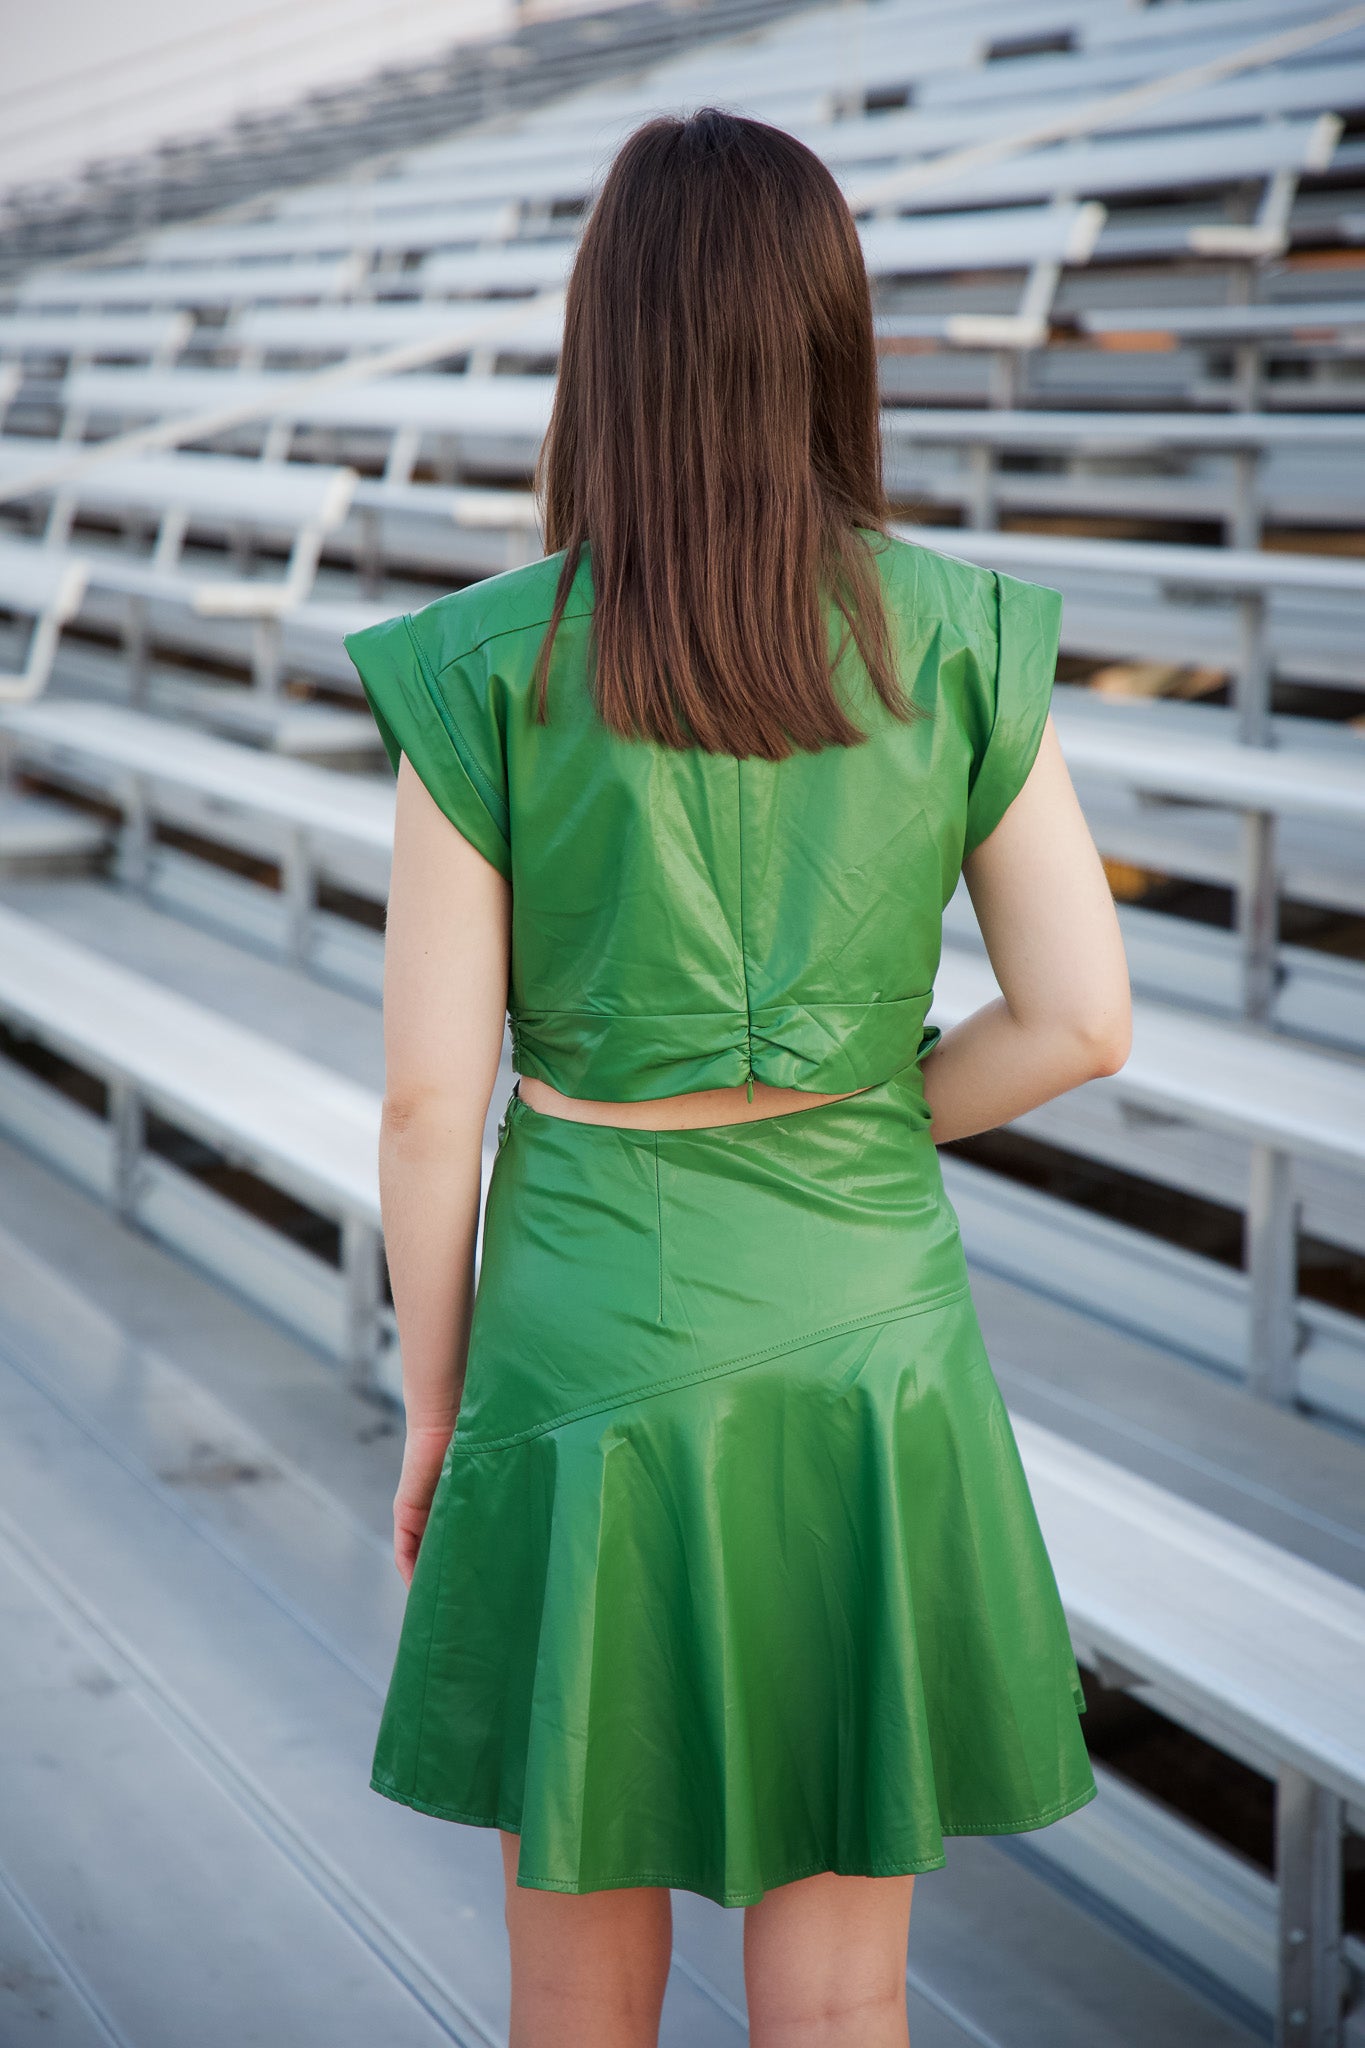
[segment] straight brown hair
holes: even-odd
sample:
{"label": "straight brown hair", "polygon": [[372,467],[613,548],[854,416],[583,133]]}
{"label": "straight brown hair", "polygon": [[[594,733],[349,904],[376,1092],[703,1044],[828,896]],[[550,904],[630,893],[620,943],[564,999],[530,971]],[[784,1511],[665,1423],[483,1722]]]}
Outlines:
{"label": "straight brown hair", "polygon": [[[634,132],[617,153],[584,228],[568,285],[558,385],[536,475],[548,553],[566,552],[537,669],[539,718],[545,719],[551,648],[585,546],[593,580],[592,685],[600,717],[615,731],[668,745],[770,759],[867,738],[840,700],[834,675],[851,637],[879,697],[902,720],[926,714],[901,691],[872,548],[858,529],[886,533],[871,292],[855,223],[834,177],[819,158],[787,132],[708,107],[686,118],[656,117]],[[838,649],[830,654],[829,600],[845,621]]]}

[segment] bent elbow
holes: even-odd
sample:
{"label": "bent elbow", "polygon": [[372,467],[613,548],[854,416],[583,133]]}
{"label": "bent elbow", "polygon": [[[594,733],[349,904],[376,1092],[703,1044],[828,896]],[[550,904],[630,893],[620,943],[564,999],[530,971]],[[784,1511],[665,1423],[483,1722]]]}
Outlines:
{"label": "bent elbow", "polygon": [[1123,1067],[1130,1055],[1132,1046],[1132,1029],[1131,1010],[1126,1006],[1121,1014],[1085,1019],[1075,1030],[1079,1053],[1086,1078],[1099,1078],[1116,1073]]}
{"label": "bent elbow", "polygon": [[451,1120],[449,1104],[441,1094],[430,1089],[389,1090],[383,1098],[381,1118],[381,1137],[385,1140],[400,1143],[415,1135],[448,1126]]}

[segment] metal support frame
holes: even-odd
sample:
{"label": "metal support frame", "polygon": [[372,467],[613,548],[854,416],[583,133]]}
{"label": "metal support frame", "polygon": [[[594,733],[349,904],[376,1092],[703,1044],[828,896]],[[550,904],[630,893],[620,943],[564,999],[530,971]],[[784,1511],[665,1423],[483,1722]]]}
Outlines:
{"label": "metal support frame", "polygon": [[120,794],[123,816],[119,832],[115,869],[117,880],[134,889],[144,890],[150,885],[153,838],[150,806],[145,779],[140,775],[132,773],[123,778]]}
{"label": "metal support frame", "polygon": [[362,594],[369,599],[380,600],[384,585],[384,561],[380,512],[375,506],[361,506],[356,513],[358,532],[355,559],[358,580]]}
{"label": "metal support frame", "polygon": [[405,484],[411,482],[421,445],[421,430],[411,423],[397,429],[391,438],[382,478],[387,483]]}
{"label": "metal support frame", "polygon": [[1343,2036],[1342,1873],[1343,1802],[1339,1796],[1318,1785],[1299,1768],[1283,1763],[1278,1773],[1275,1837],[1276,1872],[1279,1889],[1279,1969],[1275,2048],[1340,2048]]}
{"label": "metal support frame", "polygon": [[345,1295],[344,1361],[353,1384],[364,1390],[373,1387],[380,1347],[382,1286],[381,1281],[382,1238],[379,1230],[372,1223],[351,1215],[343,1220],[341,1254]]}
{"label": "metal support frame", "polygon": [[149,638],[146,600],[139,595],[131,593],[125,597],[123,641],[130,703],[135,706],[144,706],[147,697],[149,673]]}
{"label": "metal support frame", "polygon": [[290,961],[300,966],[306,965],[311,945],[313,915],[316,903],[316,877],[308,834],[300,829],[290,830],[280,864],[281,880],[285,917],[285,950]]}
{"label": "metal support frame", "polygon": [[108,1101],[112,1143],[111,1201],[116,1215],[125,1222],[135,1220],[141,1189],[141,1169],[145,1144],[146,1108],[139,1094],[128,1081],[113,1081],[108,1084]]}
{"label": "metal support frame", "polygon": [[968,450],[968,467],[971,485],[968,513],[970,526],[975,530],[992,531],[998,526],[998,506],[995,491],[995,458],[993,448],[986,442],[972,442]]}
{"label": "metal support frame", "polygon": [[1249,412],[1258,410],[1261,406],[1264,382],[1264,346],[1259,340],[1238,341],[1233,350],[1233,374],[1228,390],[1229,402],[1235,410]]}
{"label": "metal support frame", "polygon": [[1296,1399],[1296,1360],[1301,1338],[1297,1308],[1297,1251],[1300,1205],[1295,1195],[1292,1157],[1277,1147],[1261,1143],[1252,1145],[1244,1233],[1244,1268],[1248,1277],[1247,1367],[1249,1388],[1257,1395],[1285,1406]]}
{"label": "metal support frame", "polygon": [[1233,454],[1233,496],[1230,516],[1226,523],[1225,542],[1229,547],[1251,550],[1259,549],[1262,539],[1262,509],[1259,490],[1260,452],[1253,448],[1241,448]]}
{"label": "metal support frame", "polygon": [[1266,626],[1266,596],[1261,590],[1241,592],[1237,599],[1238,621],[1237,667],[1235,681],[1235,702],[1238,715],[1239,738],[1244,744],[1267,745],[1271,743],[1270,706],[1270,665]]}
{"label": "metal support frame", "polygon": [[274,614],[257,617],[253,622],[252,639],[252,680],[254,689],[267,698],[278,696],[281,675],[282,629],[280,618]]}
{"label": "metal support frame", "polygon": [[1278,950],[1277,818],[1271,812],[1249,811],[1242,814],[1240,822],[1239,872],[1234,919],[1241,946],[1242,1012],[1251,1022],[1270,1022],[1281,976]]}
{"label": "metal support frame", "polygon": [[989,403],[994,408],[1004,410],[1018,410],[1021,403],[1023,384],[1022,350],[1011,347],[996,350],[990,358],[989,381]]}
{"label": "metal support frame", "polygon": [[[1276,870],[1276,825],[1272,813],[1248,812],[1243,817],[1240,866],[1234,919],[1242,944],[1243,1012],[1249,1019],[1265,1022],[1270,1018],[1278,979],[1278,878]],[[1235,681],[1235,701],[1239,739],[1243,745],[1269,747],[1272,743],[1270,700],[1270,659],[1267,645],[1265,593],[1247,590],[1238,596],[1238,654]]]}

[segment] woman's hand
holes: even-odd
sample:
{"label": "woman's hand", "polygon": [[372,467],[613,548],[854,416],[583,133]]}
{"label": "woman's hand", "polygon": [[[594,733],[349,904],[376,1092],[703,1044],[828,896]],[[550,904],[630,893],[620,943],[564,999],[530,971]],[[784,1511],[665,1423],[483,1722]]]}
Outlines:
{"label": "woman's hand", "polygon": [[394,1555],[405,1585],[410,1586],[419,1549],[430,1514],[431,1505],[454,1427],[440,1425],[432,1427],[408,1429],[400,1477],[394,1501]]}

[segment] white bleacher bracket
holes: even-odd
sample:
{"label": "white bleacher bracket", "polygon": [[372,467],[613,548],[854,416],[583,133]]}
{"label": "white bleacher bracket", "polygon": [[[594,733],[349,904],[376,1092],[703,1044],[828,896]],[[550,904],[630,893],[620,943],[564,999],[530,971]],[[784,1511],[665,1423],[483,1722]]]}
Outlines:
{"label": "white bleacher bracket", "polygon": [[346,518],[358,480],[355,470],[341,469],[336,476],[316,517],[298,528],[284,576],[279,582],[240,580],[209,583],[199,586],[193,594],[193,609],[202,616],[252,619],[257,623],[253,639],[253,686],[264,695],[273,695],[279,685],[281,625],[284,616],[305,601],[312,590],[326,532]]}
{"label": "white bleacher bracket", "polygon": [[[1089,201],[1077,207],[1060,259],[1040,259],[1031,267],[1015,314],[958,314],[949,317],[944,331],[951,345],[967,348],[1030,349],[1044,345],[1048,335],[1051,311],[1063,267],[1088,263],[1107,217],[1107,208],[1099,201]],[[1054,208],[1070,210],[1075,203],[1069,196],[1058,194],[1053,201]]]}
{"label": "white bleacher bracket", "polygon": [[[1270,176],[1255,220],[1249,223],[1205,223],[1189,228],[1188,244],[1193,253],[1213,257],[1259,260],[1283,255],[1289,244],[1291,212],[1298,185],[1299,171],[1283,165]],[[1317,139],[1315,131],[1313,153],[1316,161]],[[1335,121],[1337,117],[1327,116],[1326,121]],[[1339,135],[1341,124],[1336,122],[1336,131]]]}
{"label": "white bleacher bracket", "polygon": [[[56,569],[47,590],[36,594],[22,587],[6,589],[0,581],[0,608],[22,613],[33,603],[33,623],[23,670],[0,672],[0,703],[30,702],[41,694],[50,674],[62,626],[78,610],[86,592],[87,568],[79,562],[69,562]],[[25,584],[32,577],[33,569],[26,565],[23,571]]]}

